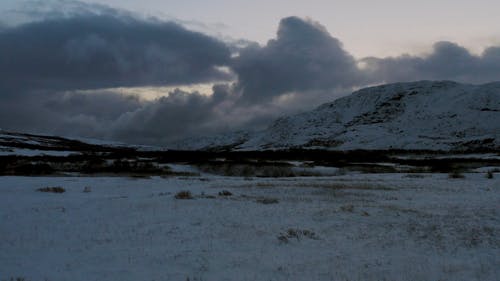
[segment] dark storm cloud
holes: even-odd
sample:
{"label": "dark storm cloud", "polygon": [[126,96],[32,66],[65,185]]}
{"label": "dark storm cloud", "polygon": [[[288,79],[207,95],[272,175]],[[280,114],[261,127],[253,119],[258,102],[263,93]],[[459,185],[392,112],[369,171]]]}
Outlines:
{"label": "dark storm cloud", "polygon": [[[230,47],[219,40],[197,32],[190,31],[175,22],[166,22],[155,19],[142,19],[126,12],[99,5],[87,4],[75,1],[29,1],[30,5],[18,12],[35,19],[27,23],[15,26],[2,26],[0,32],[0,128],[12,130],[65,135],[128,140],[154,140],[170,139],[174,136],[181,137],[201,127],[202,119],[210,120],[215,104],[227,100],[227,93],[221,91],[212,97],[206,97],[199,94],[175,91],[166,97],[152,101],[145,101],[135,96],[125,95],[102,88],[139,86],[174,85],[209,82],[234,79],[232,75],[217,68],[229,64],[231,54]],[[144,136],[134,135],[140,129]]]}
{"label": "dark storm cloud", "polygon": [[386,58],[366,58],[361,61],[366,63],[366,73],[373,82],[391,82],[421,80],[425,79],[432,80],[453,80],[470,83],[480,83],[494,81],[500,79],[500,47],[491,47],[487,49],[479,56],[473,55],[465,48],[451,42],[438,42],[434,44],[432,52],[427,56],[419,57],[406,55],[398,57]]}
{"label": "dark storm cloud", "polygon": [[200,130],[203,128],[204,122],[207,122],[214,117],[214,110],[217,104],[216,100],[209,96],[205,96],[195,92],[190,93],[179,90],[175,90],[165,97],[161,97],[153,102],[145,104],[142,108],[124,115],[115,123],[115,133],[116,137],[136,141],[150,143],[154,140],[168,140],[176,137],[165,132],[174,132],[176,134],[185,136],[191,134],[193,129]]}
{"label": "dark storm cloud", "polygon": [[68,116],[70,115],[75,116],[92,116],[100,121],[113,120],[117,119],[125,112],[135,111],[143,106],[143,102],[136,96],[118,94],[111,91],[94,91],[90,93],[71,93],[57,94],[55,95],[45,102],[44,107],[54,112]]}
{"label": "dark storm cloud", "polygon": [[112,87],[142,86],[196,83],[230,78],[227,73],[219,71],[216,66],[228,64],[230,57],[230,51],[224,43],[205,35],[187,30],[174,22],[161,22],[153,20],[139,20],[134,17],[86,13],[69,18],[61,17],[51,18],[43,21],[30,23],[0,31],[0,89],[4,92],[23,92],[42,89],[49,90],[94,89]]}
{"label": "dark storm cloud", "polygon": [[119,94],[109,90],[102,91],[79,93],[62,93],[44,94],[39,97],[32,95],[23,97],[13,100],[6,99],[0,103],[0,128],[41,133],[48,133],[67,136],[81,136],[110,139],[140,143],[157,143],[175,139],[181,136],[191,135],[196,131],[203,131],[204,123],[213,120],[218,104],[224,101],[213,96],[207,96],[194,92],[190,93],[179,90],[175,90],[158,99],[150,101],[142,100],[135,96]]}
{"label": "dark storm cloud", "polygon": [[269,41],[266,46],[262,47],[253,45],[241,50],[238,58],[233,62],[232,67],[239,77],[238,86],[242,91],[244,100],[268,99],[292,91],[307,91],[321,89],[327,89],[357,85],[360,81],[360,77],[356,67],[356,60],[344,50],[340,41],[332,37],[325,29],[317,23],[295,17],[289,17],[281,20],[277,34],[277,38]]}

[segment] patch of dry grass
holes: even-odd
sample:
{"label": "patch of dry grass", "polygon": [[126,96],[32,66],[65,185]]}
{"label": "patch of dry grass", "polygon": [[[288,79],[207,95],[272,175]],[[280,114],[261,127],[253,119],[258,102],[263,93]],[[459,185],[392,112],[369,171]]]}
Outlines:
{"label": "patch of dry grass", "polygon": [[193,197],[190,191],[181,191],[177,193],[174,197],[177,199],[193,199]]}
{"label": "patch of dry grass", "polygon": [[37,191],[41,192],[58,193],[64,193],[66,190],[62,187],[56,186],[58,187],[46,187],[37,189]]}

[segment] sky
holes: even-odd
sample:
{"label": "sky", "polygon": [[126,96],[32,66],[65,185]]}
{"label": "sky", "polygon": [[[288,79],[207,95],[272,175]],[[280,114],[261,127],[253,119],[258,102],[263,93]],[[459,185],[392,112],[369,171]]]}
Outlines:
{"label": "sky", "polygon": [[169,17],[209,24],[223,35],[251,40],[264,43],[274,35],[276,25],[280,19],[292,15],[304,18],[308,17],[320,22],[333,34],[342,40],[346,48],[356,56],[382,56],[397,55],[404,52],[418,53],[427,51],[430,47],[428,42],[447,40],[459,43],[480,53],[485,44],[499,43],[500,28],[490,28],[499,25],[497,13],[500,9],[500,1],[492,0],[480,0],[476,1],[464,0],[423,0],[419,1],[391,0],[368,1],[364,0],[312,0],[308,1],[298,0],[280,0],[276,1],[262,0],[221,0],[209,1],[187,0],[183,1],[169,0],[124,1],[120,0],[102,0],[98,2],[150,14],[162,14]]}
{"label": "sky", "polygon": [[[347,49],[356,57],[373,56],[394,56],[403,53],[419,54],[429,51],[432,41],[453,41],[477,53],[481,52],[485,45],[500,44],[500,29],[497,15],[500,8],[500,1],[494,0],[423,0],[417,1],[409,0],[380,0],[376,1],[356,0],[252,0],[212,0],[208,1],[190,0],[83,0],[88,3],[99,3],[136,12],[136,13],[183,21],[191,27],[218,35],[237,39],[241,38],[264,43],[274,36],[276,27],[280,19],[292,15],[316,20],[326,27],[334,36],[341,39]],[[20,0],[1,0],[0,10],[7,10],[19,5]]]}
{"label": "sky", "polygon": [[137,1],[101,0],[89,1],[37,0],[33,1],[1,0],[0,8],[0,129],[115,140],[133,143],[161,145],[184,138],[245,129],[253,130],[264,128],[276,117],[307,110],[366,86],[385,83],[423,80],[452,80],[468,83],[484,83],[500,80],[500,23],[495,12],[500,10],[500,2],[487,0],[477,1],[399,1],[391,0],[369,1],[352,0],[348,1],[235,0],[194,1],[146,0]]}

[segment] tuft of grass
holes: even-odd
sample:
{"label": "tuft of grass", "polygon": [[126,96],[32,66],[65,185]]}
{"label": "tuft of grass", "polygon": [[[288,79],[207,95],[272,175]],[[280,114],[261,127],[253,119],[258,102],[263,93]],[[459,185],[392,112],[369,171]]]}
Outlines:
{"label": "tuft of grass", "polygon": [[230,196],[234,195],[229,191],[225,190],[221,191],[217,194],[220,196]]}
{"label": "tuft of grass", "polygon": [[256,201],[257,203],[268,204],[275,204],[279,203],[279,200],[275,198],[260,198],[262,199],[257,199]]}
{"label": "tuft of grass", "polygon": [[177,199],[193,199],[193,197],[190,191],[181,191],[177,193],[174,197]]}
{"label": "tuft of grass", "polygon": [[281,243],[288,243],[291,239],[295,239],[299,241],[303,238],[308,238],[314,240],[319,240],[320,238],[313,231],[305,229],[304,230],[291,228],[284,233],[280,233],[277,238]]}
{"label": "tuft of grass", "polygon": [[345,212],[353,212],[354,210],[354,206],[352,205],[343,205],[345,206],[341,206],[340,209]]}
{"label": "tuft of grass", "polygon": [[37,189],[37,191],[42,192],[59,193],[64,193],[65,191],[65,189],[61,187],[43,187],[45,188],[41,188]]}

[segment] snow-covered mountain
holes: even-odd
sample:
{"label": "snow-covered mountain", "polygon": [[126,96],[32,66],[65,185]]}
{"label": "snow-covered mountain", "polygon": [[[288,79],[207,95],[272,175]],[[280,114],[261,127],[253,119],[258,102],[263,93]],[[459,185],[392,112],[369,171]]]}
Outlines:
{"label": "snow-covered mountain", "polygon": [[447,81],[421,81],[408,83],[399,83],[367,88],[357,91],[350,95],[320,106],[312,111],[278,119],[264,131],[253,133],[234,133],[208,138],[192,139],[177,147],[187,149],[205,149],[230,148],[234,150],[257,150],[299,148],[310,148],[340,150],[365,149],[400,149],[451,150],[500,149],[500,82],[478,85],[463,84]]}

